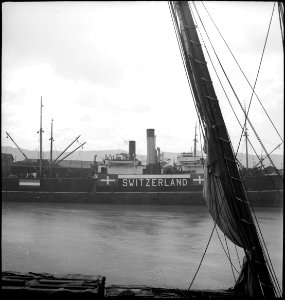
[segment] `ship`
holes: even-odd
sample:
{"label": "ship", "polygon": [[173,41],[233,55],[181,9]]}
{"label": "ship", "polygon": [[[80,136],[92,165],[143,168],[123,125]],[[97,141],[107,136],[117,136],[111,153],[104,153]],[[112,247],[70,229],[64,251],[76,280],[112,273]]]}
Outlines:
{"label": "ship", "polygon": [[[2,201],[55,202],[103,203],[130,204],[156,204],[179,205],[205,205],[203,194],[205,157],[197,155],[196,146],[196,130],[195,128],[194,151],[180,153],[177,157],[177,162],[173,165],[167,165],[159,147],[156,147],[156,138],[155,129],[146,129],[147,156],[145,165],[136,158],[136,141],[129,141],[129,152],[112,155],[106,155],[102,161],[97,161],[95,156],[93,161],[88,168],[80,168],[80,173],[68,174],[64,168],[54,161],[41,160],[44,176],[35,178],[37,174],[35,165],[40,166],[40,160],[36,161],[33,166],[26,160],[26,164],[16,163],[12,164],[12,176],[2,178]],[[283,175],[269,174],[255,171],[248,175],[249,168],[240,169],[244,173],[243,180],[249,199],[254,206],[283,207]],[[19,173],[28,174],[20,177]]]}

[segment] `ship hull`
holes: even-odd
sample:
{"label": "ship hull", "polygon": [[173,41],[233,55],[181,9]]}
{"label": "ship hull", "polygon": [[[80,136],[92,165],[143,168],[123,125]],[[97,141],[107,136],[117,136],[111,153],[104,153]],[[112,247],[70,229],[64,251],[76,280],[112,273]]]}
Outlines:
{"label": "ship hull", "polygon": [[[33,180],[13,178],[2,178],[2,201],[17,202],[51,202],[74,203],[103,203],[126,204],[156,204],[179,205],[205,205],[203,198],[203,180],[200,175],[187,174],[171,175],[109,175],[99,174],[97,178],[84,179],[70,178],[45,178],[38,180]],[[283,182],[275,176],[271,177],[260,176],[255,178],[245,178],[245,186],[250,203],[254,206],[269,207],[283,207]],[[275,190],[277,186],[279,190]]]}

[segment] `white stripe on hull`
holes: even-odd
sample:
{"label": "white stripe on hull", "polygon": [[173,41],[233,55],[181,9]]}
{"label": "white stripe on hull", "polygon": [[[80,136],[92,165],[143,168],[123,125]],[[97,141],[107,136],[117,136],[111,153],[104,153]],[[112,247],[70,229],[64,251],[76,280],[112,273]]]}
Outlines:
{"label": "white stripe on hull", "polygon": [[163,175],[155,174],[145,174],[141,175],[118,175],[118,179],[137,179],[142,178],[140,179],[151,178],[155,179],[158,178],[164,179],[171,178],[169,179],[176,178],[191,178],[190,174],[161,174]]}

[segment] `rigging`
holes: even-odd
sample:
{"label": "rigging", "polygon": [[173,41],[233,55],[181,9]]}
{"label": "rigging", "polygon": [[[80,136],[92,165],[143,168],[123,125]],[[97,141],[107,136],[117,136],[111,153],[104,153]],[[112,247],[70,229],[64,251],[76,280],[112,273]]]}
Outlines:
{"label": "rigging", "polygon": [[[247,77],[243,71],[235,57],[227,43],[224,38],[220,31],[211,17],[203,2],[204,1],[201,1],[205,9],[213,23],[219,33],[221,37],[228,49],[236,63],[240,70],[247,82],[250,87],[261,105],[263,109],[270,121],[275,130],[280,138],[282,142],[284,142],[282,138],[272,121],[268,114],[264,108],[258,96],[255,92],[253,87],[251,85]],[[194,2],[194,6],[196,10],[197,11],[195,3]],[[272,14],[273,16],[274,6],[273,8]],[[269,34],[269,30],[268,28],[268,32]],[[271,20],[270,23],[271,25]]]}
{"label": "rigging", "polygon": [[[199,18],[206,35],[213,50],[221,68],[228,82],[243,113],[246,117],[246,112],[241,104],[241,103],[238,96],[233,87],[224,69],[216,51],[213,45],[205,27],[202,20],[201,19],[195,4],[194,2],[194,6],[197,14]],[[262,147],[275,170],[280,179],[281,179],[280,173],[279,172],[271,158],[268,154],[268,152],[262,142],[253,125],[251,121],[250,121],[248,117],[247,120],[251,127],[257,139]],[[203,38],[200,32],[199,28],[198,27],[198,32],[199,32],[210,60],[224,92],[225,94],[225,91],[217,73],[210,55],[206,46]],[[258,159],[262,165],[263,165],[255,149],[250,140],[249,138],[248,141],[250,144]],[[231,104],[230,105],[236,117],[241,128],[243,128]],[[226,44],[230,52],[232,53],[223,37],[222,38]],[[229,103],[231,103],[230,102],[228,97],[226,93],[226,97]],[[241,69],[238,63],[235,58],[235,60],[239,67]],[[266,173],[269,175],[266,169],[264,168]],[[273,183],[276,187],[277,188],[276,184],[273,181]],[[219,30],[217,29],[219,32],[221,36],[222,36]],[[195,21],[195,16],[193,16],[193,17]],[[244,74],[242,70],[240,71]],[[191,11],[191,6],[190,9]],[[197,20],[196,23],[197,25]]]}
{"label": "rigging", "polygon": [[[188,2],[174,1],[170,6],[176,28],[178,40],[188,80],[192,87],[196,106],[204,127],[207,158],[207,166],[205,174],[204,198],[215,223],[232,242],[245,249],[245,258],[242,270],[235,286],[236,290],[241,290],[249,296],[258,295],[266,297],[273,297],[278,295],[280,290],[264,253],[265,248],[250,211],[247,197],[236,161],[233,149],[218,101],[205,60],[199,39],[197,27],[194,21]],[[245,116],[247,116],[234,89],[217,55],[194,3],[194,6],[221,68]],[[267,155],[266,150],[249,119],[248,122]],[[204,252],[202,259],[189,288],[192,284],[200,267],[205,254]]]}
{"label": "rigging", "polygon": [[[269,33],[271,27],[272,21],[275,6],[275,2],[274,4],[269,24],[265,41],[261,57],[257,73],[251,96],[247,112],[246,113],[244,125],[242,129],[242,133],[241,134],[240,139],[236,153],[238,152],[239,148],[243,133],[245,129],[246,123],[251,105],[255,89],[260,71],[262,62],[263,60],[264,54],[268,39]],[[267,115],[278,134],[281,139],[282,143],[283,141],[283,140],[274,125],[269,116],[270,115]],[[259,99],[258,99],[264,111],[266,112],[266,111]],[[245,110],[246,112],[246,109]]]}

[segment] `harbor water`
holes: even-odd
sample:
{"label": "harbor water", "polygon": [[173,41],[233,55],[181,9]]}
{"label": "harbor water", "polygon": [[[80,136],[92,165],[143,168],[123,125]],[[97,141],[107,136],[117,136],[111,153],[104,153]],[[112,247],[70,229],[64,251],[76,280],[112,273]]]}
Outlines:
{"label": "harbor water", "polygon": [[[64,273],[101,275],[106,276],[106,285],[119,284],[146,285],[151,286],[187,289],[193,278],[204,252],[214,226],[213,220],[209,214],[206,207],[198,206],[135,205],[50,203],[14,203],[2,202],[2,271],[37,272],[60,274]],[[192,286],[195,289],[211,289],[232,287],[240,269],[243,252],[229,242],[225,243],[225,237],[221,232],[215,230],[200,269]],[[283,239],[283,208],[255,208],[255,213],[280,285],[282,281]],[[233,270],[226,255],[229,247],[230,258],[234,266]]]}

